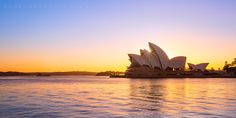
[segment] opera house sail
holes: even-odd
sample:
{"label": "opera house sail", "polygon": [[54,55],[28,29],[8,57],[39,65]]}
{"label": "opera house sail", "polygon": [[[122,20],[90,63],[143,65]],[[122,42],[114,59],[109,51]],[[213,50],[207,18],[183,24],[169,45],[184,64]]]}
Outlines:
{"label": "opera house sail", "polygon": [[196,64],[188,63],[190,69],[193,70],[199,70],[204,71],[207,66],[209,63],[204,63]]}
{"label": "opera house sail", "polygon": [[[149,42],[148,44],[149,44],[150,51],[149,51],[145,49],[140,49],[140,55],[136,54],[128,54],[129,58],[129,59],[131,63],[127,70],[125,74],[127,76],[148,76],[167,75],[173,75],[184,74],[188,74],[185,68],[187,58],[185,57],[187,56],[177,56],[170,59],[169,58],[165,51],[158,46],[154,44]],[[188,63],[190,71],[205,71],[206,67],[207,67],[208,63],[194,64]]]}

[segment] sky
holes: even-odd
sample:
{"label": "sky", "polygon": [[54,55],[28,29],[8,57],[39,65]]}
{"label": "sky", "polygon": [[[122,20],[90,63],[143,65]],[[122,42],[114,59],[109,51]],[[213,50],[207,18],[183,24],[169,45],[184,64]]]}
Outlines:
{"label": "sky", "polygon": [[225,61],[231,62],[236,56],[236,6],[236,0],[0,0],[0,71],[42,72],[63,71],[94,71],[96,72],[109,70],[118,71],[125,71],[127,67],[130,63],[127,54],[130,53],[135,53],[139,54],[139,49],[149,49],[148,42],[154,43],[161,47],[168,55],[170,59],[175,56],[187,56],[187,62],[196,63],[209,62],[208,68],[213,68],[218,69],[224,66]]}

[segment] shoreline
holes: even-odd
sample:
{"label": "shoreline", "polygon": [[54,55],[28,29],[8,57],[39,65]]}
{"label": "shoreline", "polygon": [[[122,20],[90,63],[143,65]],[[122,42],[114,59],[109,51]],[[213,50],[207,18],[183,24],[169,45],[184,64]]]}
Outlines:
{"label": "shoreline", "polygon": [[167,75],[153,76],[140,76],[142,75],[138,76],[134,76],[118,75],[112,75],[108,77],[113,78],[127,78],[136,79],[134,78],[141,79],[154,79],[169,78],[236,78],[236,75],[203,75],[199,76],[193,75],[173,75],[175,76],[171,75]]}

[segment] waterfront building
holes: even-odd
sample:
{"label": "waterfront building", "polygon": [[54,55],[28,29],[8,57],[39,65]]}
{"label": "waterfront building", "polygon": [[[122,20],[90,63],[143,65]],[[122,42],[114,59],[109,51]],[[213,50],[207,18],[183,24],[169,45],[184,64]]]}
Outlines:
{"label": "waterfront building", "polygon": [[[170,59],[169,58],[165,51],[158,46],[154,44],[149,42],[148,44],[149,44],[150,51],[149,51],[145,49],[140,49],[140,55],[136,54],[128,54],[129,58],[129,59],[131,63],[127,70],[125,74],[128,75],[159,75],[163,74],[167,75],[172,74],[174,75],[179,74],[188,74],[188,73],[185,68],[187,57],[185,56],[177,56]],[[204,71],[209,63],[204,63],[196,64],[188,63],[189,67],[191,70],[195,70]]]}

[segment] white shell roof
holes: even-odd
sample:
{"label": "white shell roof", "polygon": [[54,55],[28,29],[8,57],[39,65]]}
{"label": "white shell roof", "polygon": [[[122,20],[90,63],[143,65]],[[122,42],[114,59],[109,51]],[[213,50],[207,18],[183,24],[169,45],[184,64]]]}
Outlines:
{"label": "white shell roof", "polygon": [[186,61],[186,57],[184,56],[177,56],[179,57],[175,57],[169,60],[168,67],[175,68],[180,68],[184,69],[185,67]]}
{"label": "white shell roof", "polygon": [[[150,42],[149,41],[149,45],[151,52],[150,52],[145,49],[141,49],[140,51],[140,55],[134,54],[128,54],[128,55],[130,58],[131,63],[136,62],[140,65],[147,65],[152,68],[158,67],[163,70],[164,70],[168,67],[175,68],[180,68],[184,69],[185,67],[186,61],[186,57],[184,56],[178,56],[171,59],[169,59],[168,55],[158,46]],[[196,65],[194,64],[188,63],[189,67],[193,69],[199,69],[203,71],[204,71],[209,63],[201,63]]]}
{"label": "white shell roof", "polygon": [[140,52],[141,56],[146,60],[148,60],[146,61],[150,64],[148,65],[153,68],[158,67],[160,68],[160,64],[159,60],[155,59],[154,55],[150,52],[145,49],[141,49]]}
{"label": "white shell roof", "polygon": [[149,63],[143,58],[139,55],[135,54],[128,54],[128,55],[130,58],[131,62],[134,61],[138,63],[140,65],[149,65]]}
{"label": "white shell roof", "polygon": [[157,57],[160,62],[161,68],[163,70],[165,70],[168,66],[169,58],[165,52],[158,46],[154,44],[149,42],[149,46],[151,50]]}
{"label": "white shell roof", "polygon": [[188,63],[189,67],[195,70],[201,69],[199,70],[204,71],[208,65],[210,63],[204,63],[196,64]]}

